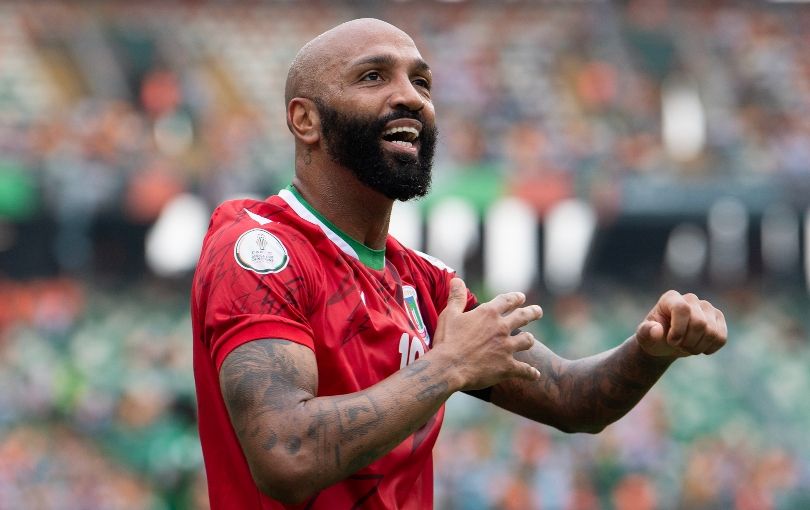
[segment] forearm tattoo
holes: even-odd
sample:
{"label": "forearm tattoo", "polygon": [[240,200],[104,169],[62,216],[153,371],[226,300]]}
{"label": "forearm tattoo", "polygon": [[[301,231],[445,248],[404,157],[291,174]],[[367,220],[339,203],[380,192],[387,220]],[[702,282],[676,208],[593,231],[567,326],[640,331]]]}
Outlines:
{"label": "forearm tattoo", "polygon": [[221,368],[220,377],[223,396],[236,432],[249,459],[256,452],[293,457],[311,464],[318,474],[313,487],[335,482],[366,466],[392,449],[420,427],[434,414],[449,395],[448,384],[440,370],[432,366],[429,360],[418,360],[393,376],[388,384],[379,384],[353,394],[317,398],[317,369],[314,361],[302,359],[301,350],[306,348],[285,340],[257,340],[239,347],[229,354]]}
{"label": "forearm tattoo", "polygon": [[498,405],[535,420],[549,424],[566,431],[598,431],[627,413],[661,376],[671,362],[657,359],[644,353],[635,341],[626,341],[622,345],[601,354],[574,361],[565,360],[538,343],[530,350],[516,354],[517,358],[538,368],[542,378],[537,382],[511,380],[493,388],[492,401]]}

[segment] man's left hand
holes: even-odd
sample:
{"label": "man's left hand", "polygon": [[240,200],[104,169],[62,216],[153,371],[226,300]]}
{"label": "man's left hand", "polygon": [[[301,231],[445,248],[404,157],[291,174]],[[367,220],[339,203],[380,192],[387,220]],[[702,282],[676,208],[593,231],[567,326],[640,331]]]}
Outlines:
{"label": "man's left hand", "polygon": [[650,355],[658,357],[682,357],[697,354],[712,354],[724,346],[727,340],[727,326],[723,313],[706,300],[701,300],[694,294],[681,294],[671,289],[661,296],[657,303],[637,329],[635,337],[642,349]]}

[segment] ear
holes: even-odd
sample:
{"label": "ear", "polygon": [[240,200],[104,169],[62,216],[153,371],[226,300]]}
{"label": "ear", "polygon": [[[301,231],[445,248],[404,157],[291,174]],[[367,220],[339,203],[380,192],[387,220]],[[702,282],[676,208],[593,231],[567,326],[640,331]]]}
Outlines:
{"label": "ear", "polygon": [[287,109],[287,125],[290,130],[297,139],[306,144],[312,144],[320,141],[320,120],[318,111],[316,105],[311,99],[300,98],[293,98],[289,103]]}

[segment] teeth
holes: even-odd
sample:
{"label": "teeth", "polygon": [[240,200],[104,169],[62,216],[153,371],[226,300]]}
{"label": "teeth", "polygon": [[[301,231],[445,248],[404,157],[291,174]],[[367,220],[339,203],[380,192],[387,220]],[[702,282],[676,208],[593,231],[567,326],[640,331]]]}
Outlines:
{"label": "teeth", "polygon": [[413,147],[413,144],[411,142],[403,141],[397,141],[399,140],[390,142],[395,144],[400,145],[404,147],[409,147],[407,148]]}
{"label": "teeth", "polygon": [[395,127],[387,130],[383,132],[383,136],[388,136],[400,132],[408,133],[411,137],[411,141],[417,139],[419,135],[419,131],[417,129],[410,127]]}

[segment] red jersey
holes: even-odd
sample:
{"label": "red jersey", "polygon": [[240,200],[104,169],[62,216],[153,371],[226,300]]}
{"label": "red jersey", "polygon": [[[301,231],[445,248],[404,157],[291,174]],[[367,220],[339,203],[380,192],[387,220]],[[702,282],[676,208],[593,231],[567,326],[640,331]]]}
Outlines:
{"label": "red jersey", "polygon": [[[213,214],[192,287],[192,317],[194,340],[194,369],[198,403],[199,427],[212,509],[280,509],[288,507],[262,494],[254,483],[221,394],[218,373],[224,359],[238,346],[257,339],[286,339],[312,348],[318,365],[318,397],[358,392],[381,381],[428,351],[439,314],[446,305],[452,271],[437,260],[405,247],[389,235],[384,250],[373,250],[347,237],[309,205],[292,187],[264,201],[244,200],[225,202]],[[425,425],[383,457],[344,480],[325,489],[299,507],[311,509],[431,509],[433,490],[432,452],[444,415],[444,406]],[[474,297],[468,294],[468,308],[474,304]]]}

